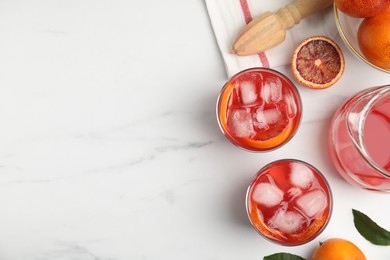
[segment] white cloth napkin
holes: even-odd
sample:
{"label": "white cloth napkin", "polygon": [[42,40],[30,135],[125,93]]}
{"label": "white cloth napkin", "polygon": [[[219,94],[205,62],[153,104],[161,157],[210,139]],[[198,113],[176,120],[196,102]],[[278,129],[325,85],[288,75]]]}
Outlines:
{"label": "white cloth napkin", "polygon": [[333,39],[337,34],[337,29],[333,12],[331,7],[304,19],[287,31],[285,41],[271,49],[257,55],[243,56],[239,56],[230,53],[232,48],[232,44],[240,30],[253,18],[267,11],[275,12],[280,8],[285,6],[293,2],[293,0],[205,0],[208,12],[217,41],[224,60],[225,65],[228,76],[230,77],[242,70],[252,67],[276,67],[290,63],[292,53],[296,46],[305,38],[316,35],[322,35],[327,36]]}

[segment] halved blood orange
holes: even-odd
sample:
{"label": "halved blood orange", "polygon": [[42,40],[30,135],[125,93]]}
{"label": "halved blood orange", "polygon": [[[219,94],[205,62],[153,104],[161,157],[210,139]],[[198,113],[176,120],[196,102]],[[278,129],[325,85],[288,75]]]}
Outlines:
{"label": "halved blood orange", "polygon": [[304,86],[314,89],[322,89],[327,88],[335,84],[341,77],[344,71],[345,63],[343,54],[338,44],[329,38],[324,36],[313,36],[304,40],[298,45],[293,53],[291,64],[293,74],[297,81]]}

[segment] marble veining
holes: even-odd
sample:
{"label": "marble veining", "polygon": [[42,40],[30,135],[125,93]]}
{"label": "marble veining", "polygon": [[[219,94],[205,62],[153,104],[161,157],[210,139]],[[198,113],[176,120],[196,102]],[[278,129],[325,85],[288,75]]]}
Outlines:
{"label": "marble veining", "polygon": [[[277,150],[267,153],[250,153],[233,146],[223,135],[216,120],[215,105],[220,90],[227,78],[203,1],[142,2],[120,0],[52,1],[5,0],[0,2],[0,155],[0,260],[75,260],[234,259],[260,259],[266,255],[281,251],[289,251],[308,258],[313,247],[321,239],[337,236],[352,238],[367,254],[369,259],[389,259],[388,249],[373,247],[359,237],[351,224],[350,209],[354,207],[371,214],[378,222],[386,226],[386,214],[379,214],[390,201],[390,197],[365,192],[352,187],[340,179],[325,154],[326,130],[332,114],[345,99],[357,91],[375,85],[389,83],[390,76],[368,68],[360,62],[338,41],[345,51],[347,65],[344,75],[338,84],[326,90],[314,91],[297,86],[303,102],[303,118],[298,132],[288,144]],[[257,170],[268,162],[285,157],[303,159],[320,168],[326,175],[336,196],[333,219],[319,240],[296,248],[284,248],[264,240],[251,228],[246,215],[244,202],[247,185]],[[291,77],[287,65],[275,69]]]}

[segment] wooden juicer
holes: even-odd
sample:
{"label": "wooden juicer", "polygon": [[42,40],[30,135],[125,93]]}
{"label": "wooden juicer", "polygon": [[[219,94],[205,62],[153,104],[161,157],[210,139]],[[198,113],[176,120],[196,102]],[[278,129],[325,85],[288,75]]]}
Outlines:
{"label": "wooden juicer", "polygon": [[279,9],[276,13],[266,12],[258,16],[245,26],[234,42],[232,52],[238,55],[249,55],[259,53],[269,49],[279,44],[284,41],[287,30],[293,27],[294,25],[299,23],[302,19],[328,7],[333,3],[333,0],[296,0],[295,2]]}

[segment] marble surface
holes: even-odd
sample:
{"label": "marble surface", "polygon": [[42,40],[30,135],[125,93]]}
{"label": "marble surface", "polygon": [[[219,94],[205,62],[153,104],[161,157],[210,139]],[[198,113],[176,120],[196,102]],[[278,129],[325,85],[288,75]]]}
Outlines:
{"label": "marble surface", "polygon": [[[308,258],[319,241],[332,237],[344,237],[356,243],[370,259],[390,259],[389,248],[371,245],[358,234],[353,225],[351,209],[356,208],[368,214],[384,227],[390,229],[390,195],[367,192],[351,186],[339,177],[329,160],[326,147],[326,135],[331,115],[345,99],[361,89],[390,82],[390,75],[370,68],[355,58],[337,38],[346,55],[346,70],[339,83],[327,90],[315,91],[299,87],[304,107],[303,118],[299,131],[287,145],[268,153],[250,153],[232,146],[219,130],[215,115],[215,103],[220,90],[227,79],[203,0],[184,1],[64,0],[5,0],[0,2],[0,224],[0,260],[52,260],[197,259],[259,259],[268,254],[285,251]],[[305,245],[296,247],[282,247],[264,240],[250,225],[246,214],[244,200],[247,186],[254,175],[265,164],[281,158],[297,158],[311,163],[324,173],[332,188],[334,197],[334,211],[328,227],[317,239]],[[276,68],[291,78],[289,67]]]}

